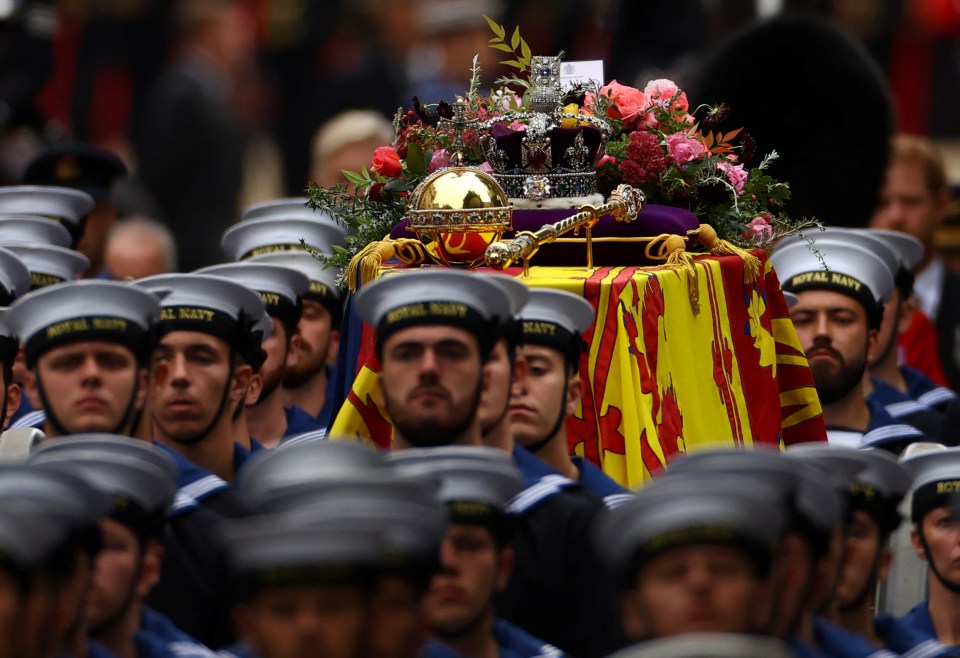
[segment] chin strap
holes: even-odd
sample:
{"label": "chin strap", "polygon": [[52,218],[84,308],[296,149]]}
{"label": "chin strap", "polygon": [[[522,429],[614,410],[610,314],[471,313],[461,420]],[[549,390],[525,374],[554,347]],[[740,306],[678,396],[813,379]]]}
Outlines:
{"label": "chin strap", "polygon": [[956,594],[960,594],[960,585],[949,582],[937,569],[933,561],[929,547],[921,528],[918,527],[918,535],[930,570],[935,576],[940,583],[950,591]]}
{"label": "chin strap", "polygon": [[548,444],[547,443],[557,434],[565,420],[566,416],[566,398],[569,381],[569,374],[565,365],[564,383],[560,409],[556,420],[552,427],[546,435],[530,445],[523,446],[532,453],[536,453]]}
{"label": "chin strap", "polygon": [[[189,444],[194,444],[205,438],[220,419],[225,410],[228,398],[232,380],[235,370],[234,364],[236,355],[234,348],[231,345],[229,355],[229,368],[228,373],[219,405],[216,412],[208,425],[204,427],[201,431],[186,439],[177,440],[178,443]],[[154,414],[154,422],[156,422],[156,417]]]}

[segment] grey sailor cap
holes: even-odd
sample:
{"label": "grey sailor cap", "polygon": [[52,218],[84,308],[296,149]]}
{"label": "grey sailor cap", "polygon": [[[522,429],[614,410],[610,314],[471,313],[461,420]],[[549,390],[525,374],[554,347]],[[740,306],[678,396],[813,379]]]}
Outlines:
{"label": "grey sailor cap", "polygon": [[335,268],[328,268],[312,255],[304,250],[264,254],[251,258],[244,262],[273,264],[292,268],[306,275],[309,283],[307,291],[302,295],[303,298],[321,303],[334,317],[334,321],[338,323],[342,310],[342,296],[336,279]]}
{"label": "grey sailor cap", "polygon": [[522,477],[509,454],[496,448],[477,446],[444,446],[432,448],[419,448],[392,452],[387,456],[399,474],[417,477],[434,477],[440,479],[440,489],[437,495],[442,502],[452,506],[453,515],[466,514],[470,512],[484,514],[483,506],[505,515],[510,500],[523,489]]}
{"label": "grey sailor cap", "polygon": [[234,281],[210,274],[161,274],[133,281],[131,285],[164,294],[161,311],[156,323],[161,333],[179,330],[203,332],[219,337],[235,348],[257,370],[265,357],[260,344],[272,333],[273,323],[259,294],[249,288]]}
{"label": "grey sailor cap", "polygon": [[643,642],[627,647],[612,654],[607,658],[792,658],[796,655],[787,644],[777,638],[754,635],[727,633],[691,633]]}
{"label": "grey sailor cap", "polygon": [[501,286],[490,281],[490,275],[443,268],[394,273],[383,277],[363,287],[355,298],[355,308],[362,319],[378,329],[378,340],[383,340],[391,333],[412,326],[443,324],[457,326],[478,335],[482,334],[490,321],[509,319],[511,304],[510,297]]}
{"label": "grey sailor cap", "polygon": [[83,340],[99,340],[119,343],[129,347],[138,357],[147,348],[153,322],[160,312],[160,300],[156,294],[118,282],[92,279],[61,283],[37,290],[15,301],[6,315],[5,321],[19,337],[25,348],[28,365],[32,364],[39,355],[55,347]]}
{"label": "grey sailor cap", "polygon": [[81,253],[71,249],[46,244],[34,243],[11,243],[4,243],[5,248],[12,252],[25,263],[31,274],[31,289],[36,289],[55,284],[73,280],[88,269],[91,265],[89,259]]}
{"label": "grey sailor cap", "polygon": [[911,490],[912,494],[911,518],[915,522],[919,522],[928,512],[937,507],[947,506],[954,510],[960,510],[960,448],[952,447],[945,450],[937,450],[926,452],[904,459],[902,463],[911,472],[912,478]]}
{"label": "grey sailor cap", "polygon": [[787,509],[782,503],[783,497],[775,484],[759,479],[741,477],[732,473],[683,472],[673,473],[669,471],[638,491],[633,499],[613,509],[606,510],[597,525],[595,538],[602,554],[618,575],[628,577],[630,569],[660,553],[684,546],[710,544],[726,544],[743,547],[753,552],[768,566],[774,544],[786,527]]}
{"label": "grey sailor cap", "polygon": [[173,457],[147,441],[105,433],[72,435],[44,442],[28,456],[27,463],[49,468],[73,472],[110,497],[119,505],[126,500],[134,502],[147,513],[166,511],[173,502],[177,489],[178,469]]}
{"label": "grey sailor cap", "polygon": [[91,485],[83,478],[73,473],[58,471],[27,464],[7,463],[0,465],[0,508],[11,508],[21,504],[45,514],[65,519],[72,529],[88,526],[95,523],[108,514],[111,508],[111,498]]}
{"label": "grey sailor cap", "polygon": [[269,314],[295,324],[300,316],[300,300],[309,289],[310,282],[305,274],[289,267],[274,264],[245,262],[215,265],[197,270],[196,274],[209,274],[229,279],[257,292],[261,297]]}
{"label": "grey sailor cap", "polygon": [[227,257],[236,260],[245,260],[252,257],[269,253],[294,251],[304,251],[303,245],[322,253],[333,253],[332,245],[346,245],[342,234],[335,225],[308,219],[293,219],[264,218],[240,222],[227,229],[222,236],[221,245]]}
{"label": "grey sailor cap", "polygon": [[0,214],[0,245],[15,243],[32,243],[47,244],[64,248],[71,248],[73,241],[69,231],[60,223],[55,220],[41,216],[17,215],[4,216]]}
{"label": "grey sailor cap", "polygon": [[79,236],[81,221],[95,206],[95,201],[92,196],[83,191],[67,187],[34,185],[0,186],[0,215],[39,215],[56,219],[65,223],[73,236]]}
{"label": "grey sailor cap", "polygon": [[0,305],[7,305],[17,298],[27,293],[31,287],[31,275],[27,266],[18,256],[8,249],[0,247]]}
{"label": "grey sailor cap", "polygon": [[301,219],[328,224],[334,227],[344,235],[349,232],[348,228],[324,211],[311,209],[307,204],[309,199],[305,197],[291,197],[272,200],[252,205],[245,209],[240,217],[242,222],[266,218],[275,219]]}
{"label": "grey sailor cap", "polygon": [[572,349],[578,354],[580,350],[579,337],[594,324],[595,313],[592,305],[581,296],[564,291],[542,288],[532,288],[526,304],[516,317],[520,323],[524,342],[545,345],[566,353]]}

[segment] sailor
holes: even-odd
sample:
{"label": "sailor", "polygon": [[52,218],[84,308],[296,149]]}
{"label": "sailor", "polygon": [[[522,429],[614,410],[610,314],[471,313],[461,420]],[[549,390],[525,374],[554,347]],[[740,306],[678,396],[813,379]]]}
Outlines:
{"label": "sailor", "polygon": [[348,227],[329,214],[321,210],[315,210],[309,207],[309,197],[287,197],[263,202],[249,206],[242,212],[241,223],[263,219],[284,220],[302,220],[315,222],[334,229],[339,235],[338,239],[330,241],[330,244],[346,245],[344,238],[351,231]]}
{"label": "sailor", "polygon": [[754,635],[727,633],[694,633],[668,637],[636,644],[615,653],[608,658],[793,658],[797,655],[784,643],[774,638]]}
{"label": "sailor", "polygon": [[333,245],[342,244],[344,228],[332,221],[318,221],[319,216],[303,216],[312,212],[301,204],[292,204],[282,200],[250,207],[247,211],[255,216],[230,228],[223,236],[222,245],[227,257],[236,260],[251,260],[292,267],[306,274],[310,280],[309,290],[303,297],[303,308],[298,328],[300,351],[297,361],[286,371],[283,386],[286,406],[302,408],[326,430],[334,414],[332,393],[333,369],[339,349],[340,325],[343,313],[343,301],[334,272],[314,257],[313,253],[332,253]]}
{"label": "sailor", "polygon": [[168,533],[163,571],[165,575],[150,594],[150,604],[173,619],[176,625],[207,646],[218,648],[233,641],[227,571],[218,547],[210,541],[210,528],[218,519],[246,514],[247,510],[230,486],[240,466],[260,445],[250,439],[243,415],[245,397],[255,371],[261,367],[265,354],[260,344],[273,328],[260,295],[240,284],[207,274],[165,274],[138,280],[133,285],[165,294],[156,326],[157,338],[150,362],[150,388],[147,407],[155,441],[172,455],[178,464],[178,494],[170,513],[172,532]]}
{"label": "sailor", "polygon": [[370,605],[374,584],[385,560],[382,529],[340,517],[330,519],[324,509],[303,509],[282,513],[266,514],[233,520],[223,525],[220,535],[227,548],[239,602],[235,614],[238,634],[259,658],[284,658],[291,655],[361,658],[365,652],[367,636],[372,623]]}
{"label": "sailor", "polygon": [[42,428],[47,437],[84,432],[103,432],[129,434],[143,408],[147,392],[147,361],[152,339],[152,324],[160,309],[159,299],[153,293],[116,282],[91,280],[66,282],[37,290],[17,300],[6,313],[5,320],[21,339],[25,353],[24,391],[34,407],[43,411]]}
{"label": "sailor", "polygon": [[809,363],[826,422],[829,442],[852,447],[881,447],[897,454],[906,444],[926,438],[922,432],[890,417],[881,404],[865,402],[863,380],[870,354],[874,352],[883,315],[883,304],[894,289],[893,274],[883,260],[848,237],[839,236],[819,238],[813,248],[805,243],[793,241],[775,250],[770,260],[780,277],[784,289],[796,293],[799,300],[790,310],[792,320]]}
{"label": "sailor", "polygon": [[[427,627],[422,604],[435,570],[446,525],[446,515],[436,496],[436,479],[400,476],[379,453],[357,442],[341,440],[298,444],[283,444],[279,450],[259,452],[247,463],[240,474],[237,487],[251,507],[264,514],[299,509],[324,510],[330,517],[370,523],[382,531],[387,560],[373,587],[371,609],[374,621],[368,633],[366,655],[381,658],[414,658],[420,656],[426,640]],[[228,650],[238,656],[251,656],[249,648],[235,645]]]}
{"label": "sailor", "polygon": [[670,473],[658,478],[638,491],[635,498],[602,515],[596,529],[596,538],[620,585],[619,607],[627,639],[636,642],[697,632],[740,633],[762,634],[768,630],[775,591],[771,571],[774,552],[778,547],[786,525],[786,510],[777,504],[777,487],[753,478],[745,478],[729,474],[706,475],[698,472],[693,476]]}
{"label": "sailor", "polygon": [[601,497],[609,507],[629,499],[631,493],[583,457],[571,456],[565,420],[576,412],[583,395],[583,383],[579,373],[584,333],[593,326],[595,313],[590,303],[581,297],[564,291],[548,289],[532,289],[527,302],[517,317],[521,330],[523,343],[519,351],[527,364],[525,376],[515,379],[511,397],[510,422],[515,440],[559,473],[581,484],[587,490]]}
{"label": "sailor", "polygon": [[145,596],[161,576],[162,549],[161,542],[166,526],[166,513],[173,501],[176,491],[177,466],[171,455],[147,442],[111,434],[79,434],[46,442],[29,456],[28,463],[61,472],[75,473],[110,498],[113,506],[100,522],[104,546],[96,558],[87,609],[88,635],[118,656],[135,656],[139,658],[161,658],[179,655],[188,650],[199,656],[213,653],[179,630],[164,615],[144,605]]}
{"label": "sailor", "polygon": [[[19,350],[19,339],[4,319],[6,309],[17,297],[26,293],[30,285],[30,274],[25,264],[10,251],[0,247],[0,373],[2,373],[2,382],[3,398],[0,402],[0,431],[5,430],[20,407],[21,403],[21,389],[19,383],[13,380],[13,369]],[[0,448],[2,448],[2,439],[0,439]]]}
{"label": "sailor", "polygon": [[[360,317],[377,329],[376,347],[381,366],[379,381],[385,405],[394,423],[393,449],[450,445],[483,445],[483,431],[479,422],[478,403],[491,381],[484,369],[512,308],[511,298],[501,285],[491,282],[492,275],[449,270],[423,270],[389,275],[363,288],[354,300]],[[507,590],[496,601],[503,617],[574,656],[601,656],[622,645],[613,611],[612,589],[585,533],[602,503],[596,498],[561,499],[557,492],[574,483],[527,453],[533,464],[517,467],[529,474],[525,479],[526,489],[511,503],[510,512],[519,518],[520,529],[514,548],[518,564]]]}
{"label": "sailor", "polygon": [[72,244],[72,238],[67,228],[62,224],[54,219],[37,215],[0,215],[0,244],[17,243],[32,243],[47,244],[70,249]]}
{"label": "sailor", "polygon": [[309,289],[310,282],[306,275],[290,267],[267,263],[231,263],[202,268],[197,273],[211,274],[237,282],[257,292],[263,299],[267,312],[272,318],[273,329],[269,337],[263,341],[262,347],[266,353],[266,359],[255,377],[250,396],[246,401],[246,417],[251,435],[264,447],[275,447],[285,437],[321,429],[320,424],[296,406],[285,406],[281,385],[288,367],[298,360],[300,349],[300,340],[297,329],[301,316],[302,297]]}
{"label": "sailor", "polygon": [[905,458],[903,463],[912,474],[910,519],[913,526],[911,537],[917,556],[926,562],[929,568],[928,577],[929,598],[917,605],[905,615],[892,621],[885,620],[887,638],[909,638],[911,644],[934,639],[948,648],[950,656],[955,654],[960,643],[960,632],[953,623],[960,610],[960,569],[954,556],[960,531],[960,447],[944,450],[931,451]]}
{"label": "sailor", "polygon": [[563,655],[558,649],[538,639],[506,620],[496,616],[494,600],[496,593],[504,591],[514,565],[514,556],[511,546],[514,523],[507,510],[508,502],[522,490],[522,479],[509,454],[496,448],[471,446],[459,447],[453,446],[397,451],[390,455],[392,463],[401,475],[439,478],[441,483],[438,495],[447,510],[449,522],[441,548],[439,569],[433,579],[424,604],[431,632],[448,650],[430,655],[495,655],[522,658]]}

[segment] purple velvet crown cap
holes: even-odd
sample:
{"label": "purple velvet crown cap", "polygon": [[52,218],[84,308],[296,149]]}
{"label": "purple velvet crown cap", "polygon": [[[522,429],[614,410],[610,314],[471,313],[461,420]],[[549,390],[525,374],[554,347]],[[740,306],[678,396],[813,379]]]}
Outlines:
{"label": "purple velvet crown cap", "polygon": [[[572,147],[578,134],[583,134],[583,141],[588,153],[585,163],[591,172],[602,142],[602,132],[595,127],[587,125],[568,128],[557,127],[548,131],[553,167],[568,170],[574,169],[573,164],[567,161],[566,155],[568,148]],[[503,150],[506,155],[505,169],[499,170],[495,163],[491,163],[497,173],[511,173],[521,170],[522,141],[527,135],[526,130],[514,130],[504,121],[493,125],[489,133],[496,142],[499,149]],[[542,163],[530,163],[539,167]]]}

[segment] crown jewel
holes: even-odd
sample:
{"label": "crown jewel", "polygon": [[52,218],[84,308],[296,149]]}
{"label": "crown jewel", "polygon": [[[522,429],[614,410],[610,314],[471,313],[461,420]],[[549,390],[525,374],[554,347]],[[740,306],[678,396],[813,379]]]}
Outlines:
{"label": "crown jewel", "polygon": [[537,201],[548,198],[588,196],[597,192],[595,164],[602,155],[611,130],[606,121],[589,114],[562,112],[563,92],[560,80],[560,57],[535,56],[531,62],[529,111],[508,113],[485,122],[482,126],[486,130],[481,142],[487,162],[493,170],[494,176],[510,198],[522,198]]}

